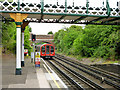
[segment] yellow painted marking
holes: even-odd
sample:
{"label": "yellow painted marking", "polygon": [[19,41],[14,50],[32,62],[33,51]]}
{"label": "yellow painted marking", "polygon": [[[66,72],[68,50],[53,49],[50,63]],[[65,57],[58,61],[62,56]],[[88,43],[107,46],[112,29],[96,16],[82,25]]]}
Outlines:
{"label": "yellow painted marking", "polygon": [[[45,65],[43,63],[43,65],[47,71],[50,75],[57,87],[60,88],[60,86],[58,84],[51,73],[49,71]],[[61,90],[62,89],[60,89],[60,90]]]}

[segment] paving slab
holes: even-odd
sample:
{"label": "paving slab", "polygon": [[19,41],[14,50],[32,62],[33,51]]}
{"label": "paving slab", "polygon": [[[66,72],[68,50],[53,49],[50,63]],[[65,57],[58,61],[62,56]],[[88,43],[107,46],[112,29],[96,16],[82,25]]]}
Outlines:
{"label": "paving slab", "polygon": [[5,56],[3,59],[2,68],[2,74],[3,78],[2,76],[3,81],[2,88],[5,88],[3,89],[8,88],[37,88],[35,89],[40,88],[38,89],[43,88],[51,88],[45,77],[44,73],[41,68],[37,69],[37,67],[36,69],[33,63],[31,63],[30,58],[25,58],[25,67],[22,67],[22,75],[15,75],[15,65],[16,61],[15,58],[16,60],[15,56],[13,56],[9,58]]}
{"label": "paving slab", "polygon": [[[39,67],[35,67],[35,66],[32,62],[31,64],[31,59],[29,58],[25,58],[25,67],[22,67],[22,75],[15,75],[15,71],[16,67],[15,66],[16,62],[15,58],[16,60],[15,56],[11,56],[13,57],[8,58],[10,57],[5,57],[3,58],[2,69],[2,75],[3,83],[2,88],[5,88],[2,90],[6,89],[5,90],[7,89],[10,90],[14,89],[15,90],[15,89],[18,90],[21,88],[22,88],[22,90],[26,88],[27,90],[27,88],[35,90],[37,89],[38,90],[46,89],[49,90],[53,89],[57,89],[57,88],[54,81],[52,79],[48,73],[47,73],[42,64],[44,63],[42,61],[41,64],[40,69]],[[65,85],[61,84],[60,80],[56,74],[51,73],[54,78],[58,84],[59,84],[61,88],[65,88],[63,86]]]}
{"label": "paving slab", "polygon": [[36,69],[38,79],[40,87],[41,88],[51,88],[51,87],[48,82],[45,76],[45,74],[42,69]]}

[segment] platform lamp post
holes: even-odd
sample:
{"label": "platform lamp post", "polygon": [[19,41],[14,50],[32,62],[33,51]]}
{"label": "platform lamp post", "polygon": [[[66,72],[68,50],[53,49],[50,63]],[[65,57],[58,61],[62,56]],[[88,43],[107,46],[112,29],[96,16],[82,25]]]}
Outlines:
{"label": "platform lamp post", "polygon": [[22,74],[21,63],[21,26],[24,19],[27,18],[28,14],[22,14],[20,11],[19,13],[20,9],[20,0],[18,0],[18,13],[9,13],[10,17],[13,18],[16,24],[16,69],[15,74],[17,75],[21,75]]}

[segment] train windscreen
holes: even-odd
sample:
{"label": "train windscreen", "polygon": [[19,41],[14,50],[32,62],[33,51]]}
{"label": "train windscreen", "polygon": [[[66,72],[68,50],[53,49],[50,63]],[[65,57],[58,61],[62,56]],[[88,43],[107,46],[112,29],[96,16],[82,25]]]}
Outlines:
{"label": "train windscreen", "polygon": [[42,49],[42,53],[45,54],[45,46],[43,46]]}
{"label": "train windscreen", "polygon": [[49,46],[46,46],[46,54],[49,54]]}
{"label": "train windscreen", "polygon": [[51,46],[51,54],[53,54],[54,50],[54,48],[55,47]]}

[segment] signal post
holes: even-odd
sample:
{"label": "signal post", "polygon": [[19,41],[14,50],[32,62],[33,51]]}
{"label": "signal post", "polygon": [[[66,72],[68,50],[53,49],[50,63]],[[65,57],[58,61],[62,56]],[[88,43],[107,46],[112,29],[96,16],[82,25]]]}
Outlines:
{"label": "signal post", "polygon": [[14,19],[16,24],[16,70],[15,74],[17,75],[21,75],[22,74],[21,63],[21,26],[24,19],[27,18],[28,14],[14,13],[10,13],[10,15],[9,13],[10,17]]}

